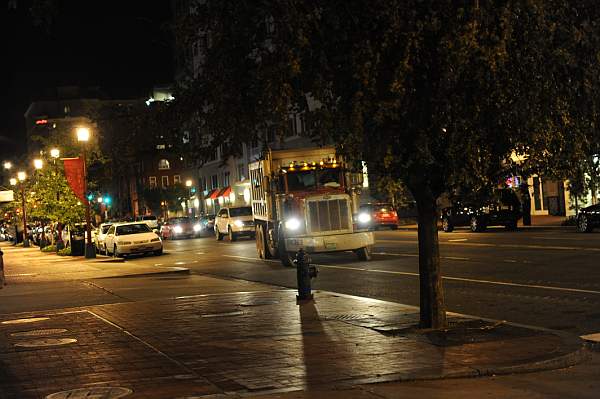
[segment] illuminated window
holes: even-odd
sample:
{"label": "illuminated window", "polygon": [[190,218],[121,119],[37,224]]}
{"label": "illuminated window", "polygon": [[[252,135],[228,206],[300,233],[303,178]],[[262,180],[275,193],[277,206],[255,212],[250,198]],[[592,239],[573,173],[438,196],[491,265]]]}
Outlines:
{"label": "illuminated window", "polygon": [[150,187],[156,187],[157,183],[157,181],[156,176],[150,176],[149,179],[149,183]]}
{"label": "illuminated window", "polygon": [[161,170],[166,170],[170,169],[170,165],[169,161],[165,159],[161,159],[158,164],[158,169]]}
{"label": "illuminated window", "polygon": [[174,175],[173,182],[175,184],[180,183],[181,181],[181,176],[179,175]]}

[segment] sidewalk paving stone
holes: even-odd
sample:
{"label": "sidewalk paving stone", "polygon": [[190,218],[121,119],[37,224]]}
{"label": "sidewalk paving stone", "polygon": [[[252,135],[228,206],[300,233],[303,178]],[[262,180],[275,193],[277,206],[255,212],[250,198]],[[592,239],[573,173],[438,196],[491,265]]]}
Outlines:
{"label": "sidewalk paving stone", "polygon": [[[270,292],[235,293],[91,306],[75,310],[0,316],[0,398],[39,398],[60,391],[85,387],[108,386],[123,387],[134,391],[128,398],[163,398],[247,396],[309,390],[341,390],[348,393],[355,385],[379,382],[471,376],[562,367],[581,361],[586,355],[580,339],[556,332],[470,318],[452,314],[448,332],[425,331],[417,329],[418,309],[404,305],[326,292],[315,292],[315,301],[297,304],[293,290],[278,290]],[[77,342],[59,346],[35,348],[16,347],[14,343],[32,339],[12,334],[32,330],[54,330],[53,338],[75,338]],[[26,317],[42,317],[37,323],[9,324],[3,322]],[[391,327],[381,331],[376,330],[381,326]]]}

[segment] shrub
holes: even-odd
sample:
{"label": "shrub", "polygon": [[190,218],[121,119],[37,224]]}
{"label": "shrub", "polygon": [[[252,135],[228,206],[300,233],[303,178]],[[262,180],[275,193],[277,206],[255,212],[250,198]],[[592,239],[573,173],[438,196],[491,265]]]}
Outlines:
{"label": "shrub", "polygon": [[41,249],[42,252],[56,252],[56,246],[54,245],[49,245]]}
{"label": "shrub", "polygon": [[58,251],[57,254],[60,256],[67,256],[71,255],[71,247],[67,247],[63,249]]}

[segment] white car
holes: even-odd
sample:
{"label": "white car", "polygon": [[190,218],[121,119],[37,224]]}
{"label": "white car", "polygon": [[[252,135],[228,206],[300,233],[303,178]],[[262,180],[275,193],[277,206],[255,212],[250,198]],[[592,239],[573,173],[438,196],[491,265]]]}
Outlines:
{"label": "white car", "polygon": [[158,229],[158,221],[156,216],[152,215],[143,215],[136,217],[136,221],[143,222],[147,224],[152,230]]}
{"label": "white car", "polygon": [[253,216],[251,207],[247,206],[243,207],[226,207],[221,209],[216,216],[214,224],[215,236],[217,240],[222,240],[225,234],[227,234],[231,242],[235,241],[238,236],[244,235],[254,237],[255,231]]}
{"label": "white car", "polygon": [[104,240],[108,231],[110,227],[114,223],[103,223],[96,229],[96,233],[93,236],[94,243],[96,248],[96,251],[100,253],[104,251],[105,247],[104,246]]}
{"label": "white car", "polygon": [[104,239],[104,248],[107,255],[112,255],[116,257],[142,253],[152,253],[160,256],[163,252],[163,244],[161,239],[146,223],[140,222],[130,222],[128,223],[120,223],[111,225]]}

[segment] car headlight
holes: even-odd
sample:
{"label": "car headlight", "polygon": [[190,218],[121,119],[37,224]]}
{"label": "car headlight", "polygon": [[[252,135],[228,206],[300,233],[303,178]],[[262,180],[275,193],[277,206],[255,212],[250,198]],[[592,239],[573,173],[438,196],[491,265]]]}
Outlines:
{"label": "car headlight", "polygon": [[285,221],[285,228],[291,230],[297,230],[300,228],[301,224],[300,220],[296,218],[291,218]]}
{"label": "car headlight", "polygon": [[178,226],[175,226],[173,230],[174,230],[174,232],[178,234],[183,232],[183,230],[181,226],[177,225]]}
{"label": "car headlight", "polygon": [[244,224],[243,223],[241,220],[235,220],[234,223],[235,226],[238,227],[243,227]]}
{"label": "car headlight", "polygon": [[202,228],[203,227],[199,224],[195,224],[193,227],[193,230],[196,232],[200,231]]}
{"label": "car headlight", "polygon": [[123,241],[119,243],[122,245],[130,245],[133,243],[129,241]]}
{"label": "car headlight", "polygon": [[154,242],[159,242],[160,240],[160,238],[156,237],[157,238],[153,238],[149,241]]}
{"label": "car headlight", "polygon": [[371,221],[371,215],[367,213],[360,213],[358,216],[358,221],[361,223],[367,223]]}

